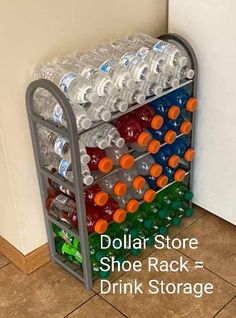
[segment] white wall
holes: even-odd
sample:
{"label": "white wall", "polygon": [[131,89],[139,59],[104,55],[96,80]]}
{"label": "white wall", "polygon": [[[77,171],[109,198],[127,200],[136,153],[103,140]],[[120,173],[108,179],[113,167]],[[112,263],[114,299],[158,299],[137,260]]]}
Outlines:
{"label": "white wall", "polygon": [[0,0],[0,36],[1,40],[0,61],[1,78],[0,99],[0,124],[2,135],[2,141],[0,145],[0,173],[1,177],[0,188],[1,203],[0,224],[0,234],[25,255],[46,242],[46,236],[33,155],[26,113],[24,96],[27,85],[30,81],[34,66],[41,61],[54,55],[76,48],[86,48],[97,43],[111,39],[121,37],[133,31],[141,31],[156,35],[166,32],[166,0],[147,0],[143,1],[129,0],[110,1],[106,0],[82,0],[20,0]]}
{"label": "white wall", "polygon": [[235,131],[236,113],[236,92],[235,85],[236,63],[236,21],[235,17],[236,7],[236,1],[232,0],[169,0],[169,31],[179,33],[189,40],[196,52],[199,62],[199,107],[197,117],[197,124],[196,141],[197,155],[195,163],[195,175],[194,179],[195,203],[236,225],[235,201],[236,195],[236,188],[235,184],[236,176],[236,135]]}

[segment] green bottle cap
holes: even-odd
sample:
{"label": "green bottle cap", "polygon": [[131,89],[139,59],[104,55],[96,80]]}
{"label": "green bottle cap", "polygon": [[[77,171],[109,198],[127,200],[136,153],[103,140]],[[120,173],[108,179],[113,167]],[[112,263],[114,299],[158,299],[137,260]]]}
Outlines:
{"label": "green bottle cap", "polygon": [[177,210],[178,209],[181,207],[181,203],[180,200],[173,200],[171,204],[171,206],[172,208]]}
{"label": "green bottle cap", "polygon": [[110,272],[108,271],[104,271],[100,270],[99,275],[101,279],[105,279],[109,277],[110,276]]}
{"label": "green bottle cap", "polygon": [[149,229],[153,228],[154,224],[153,220],[149,219],[146,219],[144,222],[144,227],[148,229]]}
{"label": "green bottle cap", "polygon": [[131,236],[131,238],[135,238],[138,237],[139,233],[137,229],[134,228],[130,230],[129,233]]}
{"label": "green bottle cap", "polygon": [[159,229],[159,233],[164,236],[166,236],[168,233],[168,228],[165,226],[161,226]]}
{"label": "green bottle cap", "polygon": [[173,218],[172,217],[171,223],[176,226],[180,225],[182,220],[181,219],[180,217],[176,216]]}
{"label": "green bottle cap", "polygon": [[132,248],[130,252],[133,256],[139,256],[141,252],[141,249],[136,248]]}
{"label": "green bottle cap", "polygon": [[116,260],[117,261],[121,264],[127,259],[123,256],[119,256]]}
{"label": "green bottle cap", "polygon": [[187,190],[184,194],[184,199],[188,201],[191,201],[193,198],[193,192],[192,192],[189,190]]}
{"label": "green bottle cap", "polygon": [[97,251],[95,255],[96,260],[99,261],[104,257],[106,256],[106,255],[105,251],[99,250],[101,251]]}
{"label": "green bottle cap", "polygon": [[155,242],[155,240],[153,236],[149,236],[147,239],[146,244],[147,242],[147,246],[153,246]]}
{"label": "green bottle cap", "polygon": [[193,215],[193,209],[191,208],[186,208],[184,211],[185,218],[186,217],[192,217]]}
{"label": "green bottle cap", "polygon": [[165,209],[160,209],[158,213],[158,215],[160,219],[164,219],[168,217],[168,211]]}

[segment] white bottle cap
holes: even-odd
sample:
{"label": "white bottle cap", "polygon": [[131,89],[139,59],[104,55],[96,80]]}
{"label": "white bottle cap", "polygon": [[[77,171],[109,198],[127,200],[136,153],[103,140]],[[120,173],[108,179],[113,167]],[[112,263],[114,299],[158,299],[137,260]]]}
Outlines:
{"label": "white bottle cap", "polygon": [[111,115],[110,111],[109,111],[105,109],[103,109],[100,114],[101,121],[102,120],[106,122],[110,120],[111,116]]}
{"label": "white bottle cap", "polygon": [[193,69],[189,69],[189,71],[188,69],[186,75],[187,79],[193,79],[195,73]]}
{"label": "white bottle cap", "polygon": [[124,101],[121,101],[119,102],[117,107],[120,112],[124,112],[127,111],[128,107],[128,103]]}
{"label": "white bottle cap", "polygon": [[105,139],[103,139],[99,141],[98,144],[98,148],[101,149],[105,149],[107,147],[107,143]]}
{"label": "white bottle cap", "polygon": [[87,175],[83,177],[83,183],[86,185],[91,185],[93,183],[94,179],[91,175]]}
{"label": "white bottle cap", "polygon": [[172,88],[177,88],[179,85],[179,80],[175,78],[173,78],[172,80],[171,78],[171,83],[170,83]]}
{"label": "white bottle cap", "polygon": [[163,87],[158,85],[155,85],[153,91],[153,93],[157,96],[161,96],[161,95],[163,91]]}
{"label": "white bottle cap", "polygon": [[149,81],[148,82],[152,80],[152,73],[148,71],[147,71],[145,75],[145,81]]}
{"label": "white bottle cap", "polygon": [[79,123],[82,128],[85,129],[89,129],[91,127],[92,123],[92,122],[89,118],[85,117],[86,118],[82,118]]}
{"label": "white bottle cap", "polygon": [[126,87],[129,89],[133,89],[134,88],[136,83],[135,80],[131,79],[128,79],[126,82]]}
{"label": "white bottle cap", "polygon": [[161,72],[165,74],[169,73],[171,69],[171,66],[168,64],[164,64],[161,69]]}
{"label": "white bottle cap", "polygon": [[85,164],[84,165],[89,163],[90,159],[90,156],[87,154],[83,154],[80,156],[81,160],[81,164]]}
{"label": "white bottle cap", "polygon": [[137,103],[139,104],[143,104],[145,102],[146,98],[146,96],[145,95],[141,93],[137,93],[134,97]]}
{"label": "white bottle cap", "polygon": [[109,87],[107,89],[107,93],[109,96],[113,96],[117,94],[118,92],[117,88],[115,86],[111,85],[109,85]]}
{"label": "white bottle cap", "polygon": [[185,66],[187,63],[187,58],[184,56],[180,57],[178,59],[178,64],[181,66]]}
{"label": "white bottle cap", "polygon": [[124,146],[125,142],[125,140],[123,138],[119,137],[118,137],[115,142],[115,143],[118,148],[122,148]]}
{"label": "white bottle cap", "polygon": [[94,103],[96,103],[99,99],[99,95],[98,97],[97,93],[91,91],[91,92],[87,94],[87,98],[89,102]]}

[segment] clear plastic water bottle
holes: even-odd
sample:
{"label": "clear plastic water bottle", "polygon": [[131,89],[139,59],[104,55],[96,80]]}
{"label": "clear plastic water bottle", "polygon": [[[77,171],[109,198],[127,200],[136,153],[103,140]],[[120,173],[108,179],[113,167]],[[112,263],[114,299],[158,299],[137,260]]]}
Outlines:
{"label": "clear plastic water bottle", "polygon": [[72,104],[82,104],[88,102],[96,103],[98,99],[98,95],[93,91],[91,84],[76,73],[74,69],[70,66],[64,65],[63,66],[56,63],[48,63],[46,64],[41,64],[36,67],[35,72],[35,76],[38,78],[44,78],[52,81],[61,89]]}
{"label": "clear plastic water bottle", "polygon": [[172,74],[168,74],[166,75],[162,75],[159,80],[158,83],[159,85],[163,87],[163,89],[167,89],[173,87],[171,88],[176,88],[178,87],[180,83],[179,79],[175,78]]}
{"label": "clear plastic water bottle", "polygon": [[120,92],[119,94],[112,96],[107,95],[102,98],[102,102],[111,113],[119,111],[120,112],[126,112],[128,108],[128,102],[120,97]]}
{"label": "clear plastic water bottle", "polygon": [[176,66],[173,72],[173,76],[180,80],[189,79],[193,79],[195,73],[193,69],[189,68],[187,65],[183,66],[177,65],[179,66]]}
{"label": "clear plastic water bottle", "polygon": [[126,102],[130,105],[137,104],[143,104],[145,102],[146,98],[145,94],[143,94],[137,87],[133,90],[125,89],[120,90],[120,95],[123,100],[128,101]]}
{"label": "clear plastic water bottle", "polygon": [[107,146],[107,142],[105,137],[104,136],[104,131],[102,127],[102,125],[99,126],[94,128],[88,131],[81,134],[80,139],[85,146],[88,147],[96,147],[101,149],[105,149]]}
{"label": "clear plastic water bottle", "polygon": [[144,34],[135,34],[130,36],[129,35],[128,40],[134,42],[136,45],[145,46],[151,49],[152,49],[163,57],[171,67],[173,67],[177,65],[179,65],[183,66],[187,64],[187,59],[176,46],[160,39],[157,39],[148,35]]}
{"label": "clear plastic water bottle", "polygon": [[101,98],[96,104],[91,103],[87,104],[86,108],[86,112],[87,116],[92,122],[96,122],[101,120],[106,122],[110,120],[111,116],[111,112],[110,111],[103,102]]}
{"label": "clear plastic water bottle", "polygon": [[157,83],[153,82],[155,83],[147,82],[143,81],[143,82],[138,83],[138,90],[146,96],[148,97],[153,95],[158,96],[158,97],[162,95],[163,89],[163,87]]}
{"label": "clear plastic water bottle", "polygon": [[119,148],[123,147],[125,143],[125,142],[124,138],[121,137],[116,127],[109,123],[108,123],[101,125],[102,130],[103,128],[103,137],[104,137],[106,141],[107,147],[111,147],[115,146]]}
{"label": "clear plastic water bottle", "polygon": [[[34,111],[45,119],[47,120],[51,120],[59,126],[67,127],[67,123],[62,109],[55,98],[48,92],[44,90],[38,90],[34,95]],[[92,121],[88,117],[85,110],[82,106],[78,105],[71,105],[72,109],[74,113],[78,130],[84,129],[88,129],[92,126]]]}
{"label": "clear plastic water bottle", "polygon": [[[38,129],[38,135],[40,139],[40,143],[41,143],[45,146],[51,151],[53,151],[58,155],[64,159],[68,160],[66,161],[71,161],[71,157],[69,140],[67,138],[56,133],[43,126],[39,126]],[[90,161],[90,157],[86,152],[86,151],[85,147],[82,142],[79,142],[80,152],[80,159],[82,164],[86,164]]]}

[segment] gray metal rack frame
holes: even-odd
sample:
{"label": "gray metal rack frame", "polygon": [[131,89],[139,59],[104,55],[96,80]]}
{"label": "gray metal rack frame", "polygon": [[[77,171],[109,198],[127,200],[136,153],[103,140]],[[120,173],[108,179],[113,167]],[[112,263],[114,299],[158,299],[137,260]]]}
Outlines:
{"label": "gray metal rack frame", "polygon": [[[93,285],[93,280],[91,270],[87,228],[86,221],[86,214],[84,198],[84,188],[81,175],[80,152],[78,140],[78,135],[85,131],[78,132],[75,117],[71,105],[61,90],[55,84],[48,80],[44,79],[40,79],[30,83],[27,89],[26,96],[26,104],[36,165],[45,220],[49,244],[51,260],[60,265],[84,283],[86,289],[90,289]],[[37,128],[38,123],[39,124],[57,133],[66,137],[70,143],[72,165],[73,179],[73,184],[58,175],[53,174],[45,168],[41,158]],[[47,194],[48,178],[67,188],[75,194],[77,212],[79,227],[79,231],[72,229],[65,224],[59,221],[54,217],[48,214],[45,206],[45,202],[47,198]],[[67,128],[59,127],[53,122],[44,119],[35,113],[34,108],[34,94],[38,88],[44,89],[53,95],[61,107],[63,111],[67,124]],[[80,241],[82,258],[83,257],[82,270],[77,265],[65,260],[63,257],[56,252],[54,241],[54,236],[51,225],[52,223],[59,226]],[[192,48],[188,42],[180,36],[175,34],[167,34],[157,37],[167,41],[172,41],[180,46],[185,50],[189,57],[191,65],[195,72],[194,79],[185,82],[175,89],[170,89],[163,92],[162,96],[167,94],[181,87],[191,84],[191,95],[197,98],[197,73],[198,69],[196,56]],[[192,112],[191,119],[193,126],[190,138],[191,147],[194,145],[194,130],[195,114]],[[189,186],[192,190],[193,168],[192,163],[190,163],[189,172]],[[142,106],[143,105],[134,105],[129,108],[127,112],[128,113]],[[125,113],[117,113],[112,116],[112,121]],[[145,104],[156,99],[161,97],[152,97],[146,100]],[[92,125],[91,129],[103,123],[99,122]]]}

